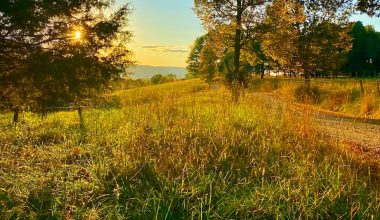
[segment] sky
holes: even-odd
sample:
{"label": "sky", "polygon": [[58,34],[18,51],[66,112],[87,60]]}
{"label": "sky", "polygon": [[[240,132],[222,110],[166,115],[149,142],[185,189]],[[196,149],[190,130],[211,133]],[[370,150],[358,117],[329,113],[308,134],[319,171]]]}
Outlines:
{"label": "sky", "polygon": [[[138,65],[164,66],[169,66],[186,67],[186,59],[191,46],[195,38],[201,35],[204,31],[200,22],[195,15],[192,9],[193,5],[193,0],[116,0],[116,6],[130,2],[133,8],[133,12],[130,18],[130,28],[134,36],[130,45],[134,53]],[[354,15],[351,20],[355,21],[358,20],[362,21],[365,25],[369,24],[375,26],[376,31],[380,31],[380,18],[369,18],[365,15]]]}
{"label": "sky", "polygon": [[131,3],[133,7],[133,13],[130,17],[130,30],[135,34],[131,43],[131,48],[135,54],[135,58],[140,65],[163,66],[175,66],[182,67],[186,66],[186,59],[193,41],[196,37],[200,36],[203,32],[202,26],[192,10],[193,4],[193,0],[117,0],[117,4]]}

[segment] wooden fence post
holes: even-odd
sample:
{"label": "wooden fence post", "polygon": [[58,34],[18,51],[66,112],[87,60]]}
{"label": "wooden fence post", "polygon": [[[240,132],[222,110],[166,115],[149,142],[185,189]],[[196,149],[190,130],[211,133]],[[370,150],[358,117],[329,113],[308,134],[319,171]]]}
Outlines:
{"label": "wooden fence post", "polygon": [[360,85],[362,94],[364,94],[364,89],[363,82],[364,81],[360,80]]}
{"label": "wooden fence post", "polygon": [[13,118],[13,124],[16,125],[18,124],[19,120],[19,108],[17,107],[16,106],[13,110],[14,115]]}

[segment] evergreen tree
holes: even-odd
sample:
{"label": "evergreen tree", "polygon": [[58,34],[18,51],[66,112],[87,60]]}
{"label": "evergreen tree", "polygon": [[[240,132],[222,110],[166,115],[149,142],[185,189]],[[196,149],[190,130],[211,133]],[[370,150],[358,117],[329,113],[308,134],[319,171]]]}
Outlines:
{"label": "evergreen tree", "polygon": [[354,77],[373,76],[377,75],[380,71],[378,64],[380,61],[380,34],[374,30],[374,28],[370,26],[363,26],[362,22],[357,22],[352,25],[350,33],[353,40],[353,46],[351,51],[349,52],[347,61],[342,70]]}
{"label": "evergreen tree", "polygon": [[205,40],[206,36],[205,35],[198,37],[194,42],[194,43],[191,48],[191,50],[187,59],[187,67],[186,65],[187,73],[187,78],[196,78],[199,76],[200,68],[200,59],[202,50],[205,44]]}

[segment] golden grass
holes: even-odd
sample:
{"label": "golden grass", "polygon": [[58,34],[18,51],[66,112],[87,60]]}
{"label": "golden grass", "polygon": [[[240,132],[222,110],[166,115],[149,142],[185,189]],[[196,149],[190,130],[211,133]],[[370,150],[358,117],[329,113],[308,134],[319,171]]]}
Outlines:
{"label": "golden grass", "polygon": [[207,84],[194,80],[115,92],[105,96],[105,101],[112,100],[111,104],[98,103],[101,108],[88,109],[83,112],[82,126],[75,112],[63,112],[51,114],[43,120],[34,114],[24,112],[21,124],[15,128],[10,124],[11,114],[0,115],[0,219],[24,218],[41,219],[208,219],[246,219],[250,218],[275,219],[359,218],[357,219],[380,218],[379,196],[375,177],[349,154],[341,153],[335,149],[341,144],[324,140],[316,131],[312,118],[307,115],[295,115],[283,106],[248,93],[239,104],[232,104],[230,94],[225,88],[209,90]]}
{"label": "golden grass", "polygon": [[289,100],[301,103],[312,105],[324,110],[341,113],[348,116],[366,118],[380,119],[380,92],[378,89],[379,80],[362,80],[364,92],[361,91],[360,80],[350,79],[313,79],[308,89],[302,79],[280,79],[270,78],[272,79],[260,80],[255,80],[251,87],[254,91],[263,92],[273,92],[282,97],[287,97]]}

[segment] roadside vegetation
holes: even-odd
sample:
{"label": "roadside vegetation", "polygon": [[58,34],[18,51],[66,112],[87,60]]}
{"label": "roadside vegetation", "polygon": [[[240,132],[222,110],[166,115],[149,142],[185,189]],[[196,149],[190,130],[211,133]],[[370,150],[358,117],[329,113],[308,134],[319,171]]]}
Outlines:
{"label": "roadside vegetation", "polygon": [[280,97],[296,103],[305,104],[321,109],[343,114],[348,116],[366,118],[380,119],[380,79],[362,79],[362,80],[353,78],[343,79],[312,79],[309,85],[305,85],[304,81],[301,79],[268,78],[263,80],[259,79],[253,80],[250,86],[252,91],[261,92],[272,93]]}

